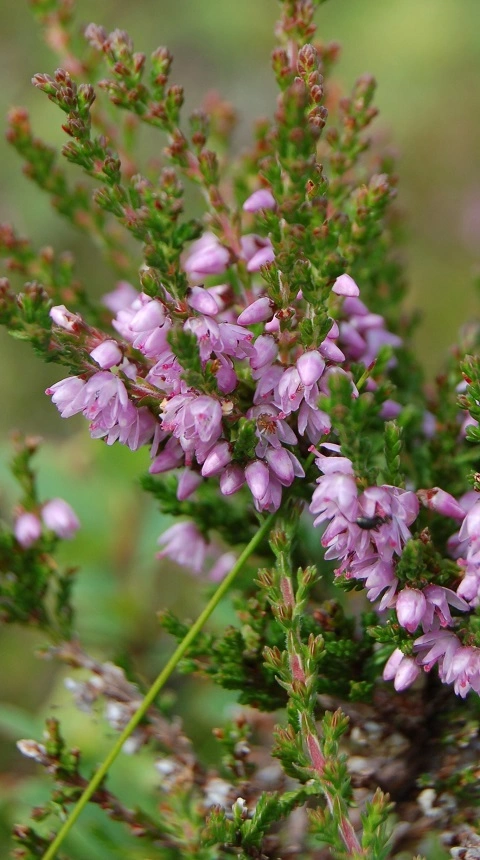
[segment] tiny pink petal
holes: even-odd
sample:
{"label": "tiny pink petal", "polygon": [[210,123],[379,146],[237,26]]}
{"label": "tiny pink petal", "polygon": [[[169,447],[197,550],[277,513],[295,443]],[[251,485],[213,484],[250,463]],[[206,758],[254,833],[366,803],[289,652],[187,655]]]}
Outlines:
{"label": "tiny pink petal", "polygon": [[243,210],[250,212],[255,212],[261,209],[266,209],[275,208],[276,202],[270,190],[262,188],[252,193],[245,201],[243,205]]}
{"label": "tiny pink petal", "polygon": [[360,293],[358,286],[350,275],[344,273],[337,278],[332,288],[332,292],[338,295],[348,297],[358,297]]}

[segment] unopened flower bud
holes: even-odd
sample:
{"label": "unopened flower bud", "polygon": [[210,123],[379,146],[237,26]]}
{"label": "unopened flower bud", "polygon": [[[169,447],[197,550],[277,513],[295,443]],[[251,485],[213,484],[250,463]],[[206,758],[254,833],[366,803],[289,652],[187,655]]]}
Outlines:
{"label": "unopened flower bud", "polygon": [[426,599],[422,591],[412,588],[406,588],[402,589],[397,598],[396,607],[397,618],[400,625],[405,628],[408,632],[413,633],[416,629],[423,618],[427,604]]}
{"label": "unopened flower bud", "polygon": [[465,511],[452,495],[438,487],[426,490],[419,490],[417,494],[421,502],[427,507],[445,516],[460,520],[463,520],[465,516]]}
{"label": "unopened flower bud", "polygon": [[229,464],[231,460],[230,448],[228,442],[224,441],[216,444],[206,458],[201,471],[203,477],[210,477],[219,474],[225,466]]}
{"label": "unopened flower bud", "polygon": [[270,477],[268,467],[262,461],[256,460],[248,465],[245,470],[245,477],[250,490],[254,499],[261,500],[265,495],[269,485]]}
{"label": "unopened flower bud", "polygon": [[137,311],[130,323],[130,328],[135,332],[139,332],[148,331],[157,327],[162,326],[165,321],[165,311],[163,306],[159,301],[151,300]]}
{"label": "unopened flower bud", "polygon": [[80,316],[71,312],[63,305],[59,305],[51,308],[49,314],[53,322],[60,327],[71,332],[77,330],[79,325],[82,321]]}
{"label": "unopened flower bud", "polygon": [[55,498],[44,505],[41,513],[43,521],[46,527],[52,531],[59,537],[63,539],[69,539],[73,537],[80,526],[80,523],[74,511],[67,502],[59,498]]}
{"label": "unopened flower bud", "polygon": [[332,288],[332,292],[340,296],[353,297],[358,297],[360,293],[358,286],[352,278],[348,274],[344,273],[337,278]]}
{"label": "unopened flower bud", "polygon": [[262,188],[252,193],[245,201],[243,205],[244,211],[255,212],[261,209],[266,209],[275,208],[276,204],[274,197],[270,190]]}
{"label": "unopened flower bud", "polygon": [[219,308],[214,296],[210,294],[207,290],[199,286],[195,286],[189,290],[187,298],[188,303],[192,308],[200,313],[211,316],[215,316],[218,312]]}
{"label": "unopened flower bud", "polygon": [[185,469],[182,473],[179,479],[177,489],[177,499],[180,501],[184,501],[192,495],[202,481],[202,477],[198,473],[194,472],[189,469]]}
{"label": "unopened flower bud", "polygon": [[117,343],[112,340],[106,340],[93,349],[90,353],[91,358],[103,369],[105,370],[117,365],[122,361],[122,352]]}
{"label": "unopened flower bud", "polygon": [[29,547],[40,537],[42,529],[41,523],[39,519],[35,514],[28,512],[24,512],[17,517],[14,528],[14,535],[19,544],[25,549]]}
{"label": "unopened flower bud", "polygon": [[316,383],[322,374],[325,367],[325,361],[317,350],[309,350],[299,357],[297,361],[297,368],[301,381],[306,387]]}
{"label": "unopened flower bud", "polygon": [[420,668],[412,657],[406,657],[401,650],[397,648],[392,653],[384,668],[383,679],[388,681],[394,679],[394,687],[397,692],[401,692],[411,685],[415,680],[420,672]]}
{"label": "unopened flower bud", "polygon": [[245,482],[245,474],[243,469],[237,465],[230,465],[222,472],[220,479],[220,489],[222,494],[227,496],[236,493],[242,487]]}
{"label": "unopened flower bud", "polygon": [[236,322],[241,325],[249,325],[271,319],[273,315],[273,304],[269,298],[265,296],[258,299],[246,308],[239,316]]}

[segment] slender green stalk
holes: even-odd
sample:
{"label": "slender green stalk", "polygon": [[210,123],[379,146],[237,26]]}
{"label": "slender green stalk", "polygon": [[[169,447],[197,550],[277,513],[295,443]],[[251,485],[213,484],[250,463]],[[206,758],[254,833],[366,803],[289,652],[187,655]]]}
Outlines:
{"label": "slender green stalk", "polygon": [[42,860],[54,860],[58,850],[86,805],[102,782],[110,768],[119,754],[125,742],[136,728],[190,646],[219,603],[230,587],[240,570],[266,534],[273,522],[275,514],[271,514],[261,525],[258,530],[243,551],[227,576],[221,583],[209,602],[171,657],[146,694],[140,706],[120,735],[109,753],[92,778],[54,840],[44,855]]}

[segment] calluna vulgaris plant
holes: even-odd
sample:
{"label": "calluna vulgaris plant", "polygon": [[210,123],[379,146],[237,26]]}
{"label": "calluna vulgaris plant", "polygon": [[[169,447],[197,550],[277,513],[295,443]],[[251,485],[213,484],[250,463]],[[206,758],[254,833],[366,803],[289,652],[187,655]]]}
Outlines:
{"label": "calluna vulgaris plant", "polygon": [[[57,720],[49,720],[44,740],[23,740],[18,748],[45,768],[55,782],[52,797],[33,812],[34,824],[15,827],[15,858],[60,858],[64,838],[87,802],[99,805],[138,837],[141,858],[387,858],[438,848],[437,856],[480,857],[477,833],[480,665],[480,475],[474,471],[478,460],[480,393],[479,329],[469,325],[428,400],[410,340],[413,323],[402,308],[404,277],[397,258],[392,163],[365,134],[374,116],[374,80],[362,76],[346,98],[328,84],[338,48],[315,41],[314,13],[321,0],[281,0],[272,64],[279,91],[274,117],[257,124],[251,150],[232,160],[227,151],[235,116],[230,106],[214,98],[184,121],[182,88],[171,82],[172,55],[162,46],[147,60],[124,31],[88,25],[81,57],[74,52],[71,0],[31,0],[33,9],[62,66],[32,81],[57,107],[67,139],[60,155],[33,135],[26,111],[15,107],[9,115],[8,140],[23,158],[26,174],[48,194],[54,207],[102,248],[112,267],[112,283],[97,306],[79,282],[71,255],[36,248],[5,225],[0,230],[0,249],[8,268],[28,281],[18,294],[1,280],[0,320],[14,336],[30,341],[38,356],[65,367],[65,377],[46,390],[63,418],[83,413],[93,438],[150,451],[151,465],[143,486],[177,522],[159,537],[159,554],[209,579],[210,600],[194,625],[165,610],[161,624],[180,644],[146,695],[121,667],[89,657],[76,637],[71,598],[73,571],[61,571],[53,556],[58,541],[70,537],[80,524],[64,500],[39,501],[31,461],[37,442],[17,439],[13,468],[23,490],[12,528],[1,526],[0,619],[43,629],[55,658],[88,671],[88,680],[68,682],[79,708],[90,710],[100,701],[119,738],[91,780],[82,770],[79,751],[66,748]],[[238,693],[239,714],[214,732],[224,757],[218,773],[206,768],[177,721],[166,717],[157,696],[177,665]],[[122,748],[133,753],[147,744],[159,779],[156,814],[128,808],[108,790],[105,776]],[[159,130],[165,166],[141,171],[130,144],[140,122]],[[202,627],[241,569],[234,600],[239,624],[214,635]],[[205,213],[198,221],[184,213],[184,187],[194,184],[201,192]],[[64,159],[89,178],[84,184],[73,184]],[[363,606],[348,593],[365,592]]]}

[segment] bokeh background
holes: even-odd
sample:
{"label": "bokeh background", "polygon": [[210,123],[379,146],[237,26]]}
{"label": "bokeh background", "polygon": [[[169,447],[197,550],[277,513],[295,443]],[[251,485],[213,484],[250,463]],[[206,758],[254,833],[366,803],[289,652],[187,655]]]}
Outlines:
{"label": "bokeh background", "polygon": [[[480,120],[478,105],[480,70],[480,3],[470,0],[332,0],[319,10],[319,36],[343,45],[337,76],[347,89],[361,72],[372,72],[379,82],[377,101],[381,114],[376,126],[399,155],[399,204],[408,216],[405,251],[411,287],[408,302],[423,314],[415,342],[430,379],[441,367],[442,357],[455,339],[458,328],[476,309],[474,280],[479,262],[480,212]],[[185,614],[196,614],[199,597],[187,575],[154,561],[155,540],[166,524],[138,488],[138,477],[146,468],[147,452],[134,454],[92,443],[81,419],[63,422],[42,391],[60,375],[52,366],[42,367],[27,347],[0,331],[0,507],[6,516],[16,496],[7,468],[9,432],[16,427],[47,440],[38,462],[41,497],[64,496],[76,509],[84,526],[79,536],[61,550],[64,561],[81,565],[77,591],[79,630],[86,647],[99,657],[124,659],[144,678],[153,677],[169,646],[159,635],[153,608],[169,605]],[[254,116],[271,114],[276,91],[269,67],[272,26],[277,9],[275,0],[135,0],[77,0],[79,27],[91,22],[129,30],[138,50],[148,51],[167,43],[175,55],[174,79],[187,89],[187,107],[196,107],[207,90],[215,89],[234,103],[241,116],[235,146],[246,144]],[[33,655],[42,639],[29,631],[0,630],[0,855],[6,856],[12,820],[26,820],[29,807],[45,798],[45,789],[34,767],[19,757],[13,742],[20,737],[40,737],[44,716],[58,713],[68,726],[67,739],[83,748],[87,765],[93,765],[112,738],[106,725],[75,712],[63,687],[64,672]],[[53,72],[57,61],[44,45],[25,0],[2,0],[0,7],[0,119],[11,105],[27,105],[35,132],[50,142],[62,142],[58,112],[29,83],[35,71]],[[0,221],[12,221],[20,233],[31,236],[36,244],[74,251],[81,276],[95,295],[113,288],[114,278],[93,250],[52,210],[47,199],[23,177],[18,156],[0,139]],[[204,743],[206,756],[212,755],[207,732],[232,699],[203,685],[174,684],[174,690],[189,730]],[[103,859],[139,856],[128,840],[118,842],[117,829],[106,828],[94,814],[89,814],[68,845],[72,858],[97,858],[91,839],[92,827],[103,830]],[[157,775],[140,760],[119,762],[111,782],[121,787],[127,802],[142,788],[154,788]],[[164,144],[151,134],[145,144],[152,154]]]}

